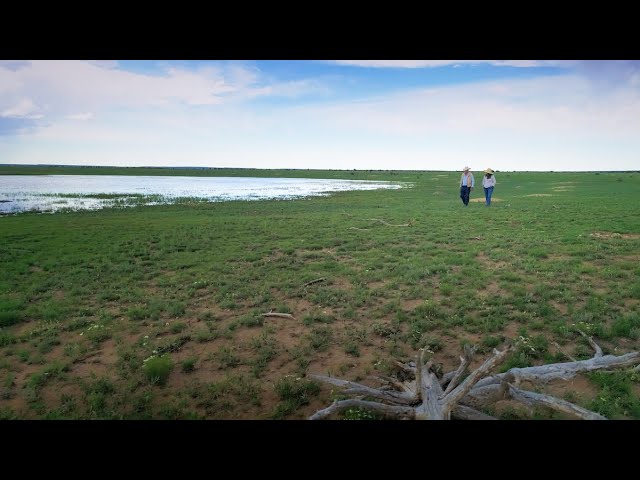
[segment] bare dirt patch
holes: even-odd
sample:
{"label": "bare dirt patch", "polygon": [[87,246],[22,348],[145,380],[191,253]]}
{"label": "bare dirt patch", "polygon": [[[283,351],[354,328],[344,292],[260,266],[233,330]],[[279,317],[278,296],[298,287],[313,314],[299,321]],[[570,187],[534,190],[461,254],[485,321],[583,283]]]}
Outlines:
{"label": "bare dirt patch", "polygon": [[425,300],[423,299],[412,299],[410,300],[405,300],[401,302],[401,305],[404,311],[412,311],[417,307],[420,305],[424,304]]}
{"label": "bare dirt patch", "polygon": [[560,312],[562,316],[566,316],[568,313],[568,308],[565,304],[557,302],[553,300],[550,300],[549,303],[552,307]]}
{"label": "bare dirt patch", "polygon": [[110,366],[104,364],[94,358],[90,358],[74,364],[71,369],[71,372],[76,376],[82,378],[90,378],[94,376],[100,377],[101,376],[107,376],[111,369]]}
{"label": "bare dirt patch", "polygon": [[551,194],[540,194],[536,193],[538,194],[530,194],[524,196],[526,197],[547,197],[554,196]]}
{"label": "bare dirt patch", "polygon": [[496,281],[492,281],[485,286],[483,291],[478,292],[479,297],[491,297],[502,296],[506,295],[506,291],[499,287],[498,283]]}
{"label": "bare dirt patch", "polygon": [[67,382],[66,383],[56,382],[57,383],[44,386],[41,391],[41,395],[44,403],[48,406],[48,410],[54,410],[60,407],[62,396],[67,396],[73,398],[80,399],[84,394],[82,389],[78,384]]}
{"label": "bare dirt patch", "polygon": [[556,381],[545,386],[545,393],[559,398],[563,398],[568,394],[574,395],[578,399],[578,402],[583,404],[594,398],[598,392],[598,388],[596,386],[583,376],[579,375],[568,381]]}
{"label": "bare dirt patch", "polygon": [[341,277],[334,277],[330,279],[329,280],[330,284],[332,287],[336,287],[341,290],[344,290],[348,291],[353,289],[353,286],[351,282]]}
{"label": "bare dirt patch", "polygon": [[479,252],[476,257],[477,261],[483,266],[491,270],[501,269],[506,267],[507,263],[503,261],[495,261],[491,259],[483,252]]}
{"label": "bare dirt patch", "polygon": [[[479,203],[487,201],[484,199],[486,198],[479,197],[481,198],[476,198],[470,199],[470,202]],[[504,201],[500,198],[494,197],[491,198],[492,203],[495,202],[499,202]]]}

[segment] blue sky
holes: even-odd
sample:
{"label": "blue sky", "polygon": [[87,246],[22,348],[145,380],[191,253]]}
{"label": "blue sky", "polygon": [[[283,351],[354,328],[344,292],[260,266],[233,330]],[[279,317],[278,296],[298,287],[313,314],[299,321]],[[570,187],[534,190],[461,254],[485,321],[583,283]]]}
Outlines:
{"label": "blue sky", "polygon": [[466,165],[477,171],[488,167],[504,171],[537,170],[640,170],[640,61],[425,60],[203,61],[154,60],[150,61],[0,61],[0,163],[143,166],[196,166],[262,168],[460,170]]}

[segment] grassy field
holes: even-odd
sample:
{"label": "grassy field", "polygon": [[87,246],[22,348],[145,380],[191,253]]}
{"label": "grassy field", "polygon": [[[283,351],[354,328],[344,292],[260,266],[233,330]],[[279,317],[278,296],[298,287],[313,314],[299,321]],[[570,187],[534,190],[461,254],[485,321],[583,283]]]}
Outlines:
{"label": "grassy field", "polygon": [[[468,209],[458,199],[459,172],[252,170],[153,170],[4,166],[0,174],[134,174],[252,176],[366,179],[416,182],[412,189],[351,192],[294,201],[199,203],[49,214],[24,214],[0,217],[0,419],[300,419],[329,404],[340,392],[308,380],[306,373],[325,373],[376,385],[368,376],[393,374],[393,359],[407,360],[425,345],[446,371],[455,368],[464,343],[478,345],[477,363],[508,338],[524,337],[529,346],[519,348],[500,369],[592,357],[590,346],[577,332],[577,327],[593,335],[607,353],[619,354],[640,349],[640,173],[498,173],[493,205],[485,208],[482,188],[475,188]],[[621,372],[613,374],[591,374],[564,384],[547,386],[546,391],[616,419],[640,419],[640,373]],[[529,411],[506,403],[490,413],[506,418],[558,418],[546,411]],[[349,410],[345,418],[372,418],[368,412]],[[262,316],[268,312],[290,313],[294,318]]]}

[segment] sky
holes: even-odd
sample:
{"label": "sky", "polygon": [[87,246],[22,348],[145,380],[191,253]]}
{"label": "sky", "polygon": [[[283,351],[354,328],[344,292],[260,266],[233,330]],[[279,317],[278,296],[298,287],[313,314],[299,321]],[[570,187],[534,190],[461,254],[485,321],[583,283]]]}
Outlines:
{"label": "sky", "polygon": [[33,164],[366,170],[429,170],[460,171],[466,166],[479,172],[488,167],[500,171],[573,171],[640,170],[640,61],[606,60],[262,60],[256,61],[104,60],[90,61],[68,60],[0,60],[0,164]]}

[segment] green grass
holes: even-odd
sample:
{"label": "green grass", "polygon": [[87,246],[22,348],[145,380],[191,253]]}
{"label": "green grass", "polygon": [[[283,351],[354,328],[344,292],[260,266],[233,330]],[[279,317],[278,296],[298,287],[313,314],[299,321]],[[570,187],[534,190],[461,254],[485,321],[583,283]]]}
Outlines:
{"label": "green grass", "polygon": [[[554,343],[580,359],[593,354],[575,328],[596,336],[610,353],[640,348],[640,219],[634,206],[640,189],[639,173],[497,173],[496,199],[489,210],[477,202],[464,209],[457,195],[458,172],[257,170],[221,169],[189,171],[192,176],[248,176],[406,181],[415,183],[411,189],[344,192],[329,196],[289,201],[182,202],[177,204],[46,214],[25,213],[0,217],[0,359],[13,376],[10,399],[0,398],[0,410],[5,417],[42,418],[193,418],[302,418],[319,406],[274,396],[274,383],[285,376],[344,371],[346,379],[378,373],[395,358],[405,360],[426,345],[437,363],[441,354],[457,360],[462,342],[477,343],[485,356],[515,332],[527,337],[533,350],[516,351],[501,368],[543,363],[558,355]],[[0,174],[84,174],[185,175],[185,170],[68,167],[0,167]],[[154,355],[171,354],[179,368],[168,371],[164,388],[156,388],[158,373],[146,374],[143,360]],[[88,372],[96,369],[115,390],[90,390],[86,385]],[[616,393],[625,405],[612,412],[619,418],[635,418],[634,405]],[[294,319],[263,317],[268,311],[292,314]],[[331,389],[322,387],[317,397],[330,404]],[[626,377],[619,381],[633,390],[635,381]],[[553,190],[562,185],[575,187],[570,191]]]}
{"label": "green grass", "polygon": [[273,419],[281,419],[296,410],[301,406],[309,403],[311,397],[319,393],[320,388],[316,383],[297,377],[297,378],[289,375],[281,378],[275,383],[274,387],[280,401],[273,415]]}
{"label": "green grass", "polygon": [[174,366],[169,356],[152,356],[144,361],[143,369],[146,377],[153,384],[159,384],[161,385],[165,383]]}

